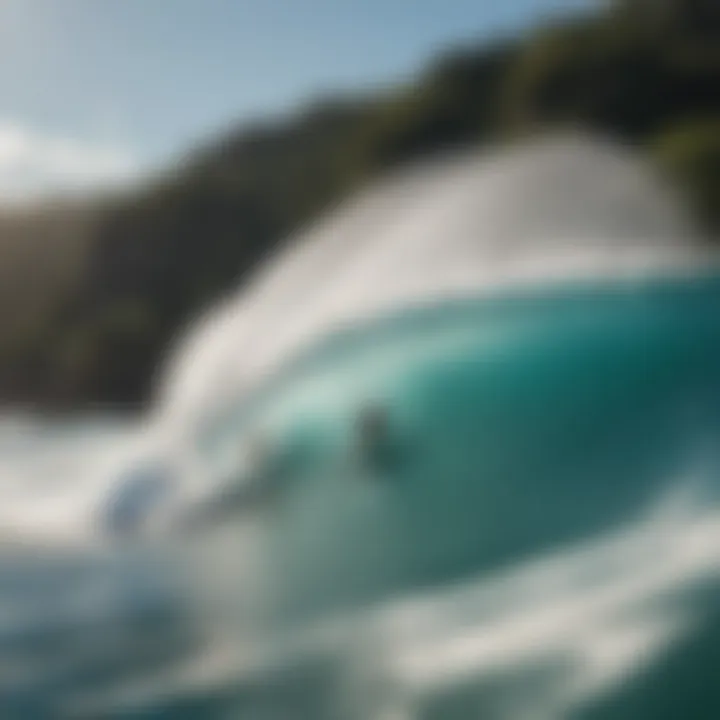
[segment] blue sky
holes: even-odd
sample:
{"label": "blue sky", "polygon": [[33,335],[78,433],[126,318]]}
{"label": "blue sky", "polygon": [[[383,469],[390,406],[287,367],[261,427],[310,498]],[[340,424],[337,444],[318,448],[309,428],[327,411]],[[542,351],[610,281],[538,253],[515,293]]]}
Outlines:
{"label": "blue sky", "polygon": [[187,148],[229,126],[288,108],[337,89],[362,88],[401,79],[419,69],[438,51],[456,42],[511,32],[544,17],[593,4],[593,0],[0,0],[0,197],[21,196],[64,187],[85,186],[128,177],[170,161]]}

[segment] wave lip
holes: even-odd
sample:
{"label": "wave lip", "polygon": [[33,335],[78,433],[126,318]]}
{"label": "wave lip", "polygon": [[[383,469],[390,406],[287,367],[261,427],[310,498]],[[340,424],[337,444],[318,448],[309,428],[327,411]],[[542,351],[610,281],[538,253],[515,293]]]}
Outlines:
{"label": "wave lip", "polygon": [[412,167],[377,184],[288,243],[247,285],[230,295],[188,332],[173,356],[159,386],[159,415],[169,426],[180,427],[199,422],[211,407],[230,397],[237,401],[286,361],[330,331],[410,307],[454,298],[475,297],[511,286],[603,277],[631,279],[655,274],[692,273],[718,267],[716,254],[703,246],[685,212],[670,190],[627,150],[603,139],[571,134],[498,152],[471,152]]}

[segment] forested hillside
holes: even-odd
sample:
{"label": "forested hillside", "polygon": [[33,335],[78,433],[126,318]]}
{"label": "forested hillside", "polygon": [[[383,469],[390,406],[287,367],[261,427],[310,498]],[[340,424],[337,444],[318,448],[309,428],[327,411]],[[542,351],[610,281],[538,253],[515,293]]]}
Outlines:
{"label": "forested hillside", "polygon": [[410,84],[376,96],[327,100],[290,119],[242,129],[195,152],[179,166],[131,191],[78,205],[62,204],[0,214],[0,399],[8,403],[29,403],[66,408],[101,403],[136,405],[147,399],[152,378],[169,340],[193,314],[245,277],[289,232],[394,164],[459,145],[504,142],[554,126],[590,127],[639,146],[661,169],[679,180],[712,239],[720,226],[720,4],[715,0],[627,1],[600,5],[596,11],[487,46],[465,47],[435,61]]}

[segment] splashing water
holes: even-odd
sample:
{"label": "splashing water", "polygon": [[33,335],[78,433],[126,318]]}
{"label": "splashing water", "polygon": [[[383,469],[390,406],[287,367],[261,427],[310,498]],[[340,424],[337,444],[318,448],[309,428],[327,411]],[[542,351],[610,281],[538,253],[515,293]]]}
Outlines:
{"label": "splashing water", "polygon": [[97,425],[49,427],[8,418],[0,429],[3,504],[0,515],[0,707],[3,717],[197,717],[379,719],[715,718],[720,710],[720,694],[712,690],[720,637],[720,511],[717,487],[720,373],[720,279],[715,256],[698,241],[671,194],[625,151],[597,139],[570,136],[491,154],[466,154],[411,168],[376,185],[295,240],[247,286],[225,299],[182,340],[158,390],[157,405],[141,426]]}

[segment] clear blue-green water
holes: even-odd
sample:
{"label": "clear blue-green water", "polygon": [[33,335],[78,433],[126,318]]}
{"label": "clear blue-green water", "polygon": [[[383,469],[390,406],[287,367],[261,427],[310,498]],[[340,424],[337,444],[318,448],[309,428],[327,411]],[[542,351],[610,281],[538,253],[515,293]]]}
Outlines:
{"label": "clear blue-green water", "polygon": [[[263,436],[266,453],[251,469],[236,468],[237,484],[254,491],[208,517],[194,535],[172,535],[101,549],[91,538],[81,550],[9,545],[0,556],[0,717],[67,717],[308,719],[393,718],[447,719],[462,718],[716,718],[720,712],[720,693],[716,688],[720,629],[720,444],[720,279],[710,275],[679,280],[611,281],[508,291],[504,296],[421,307],[332,336],[267,381],[255,394],[198,429],[193,449],[208,467],[247,437]],[[367,406],[383,409],[383,432],[365,442],[357,424]],[[48,437],[29,433],[24,452],[36,454]]]}

